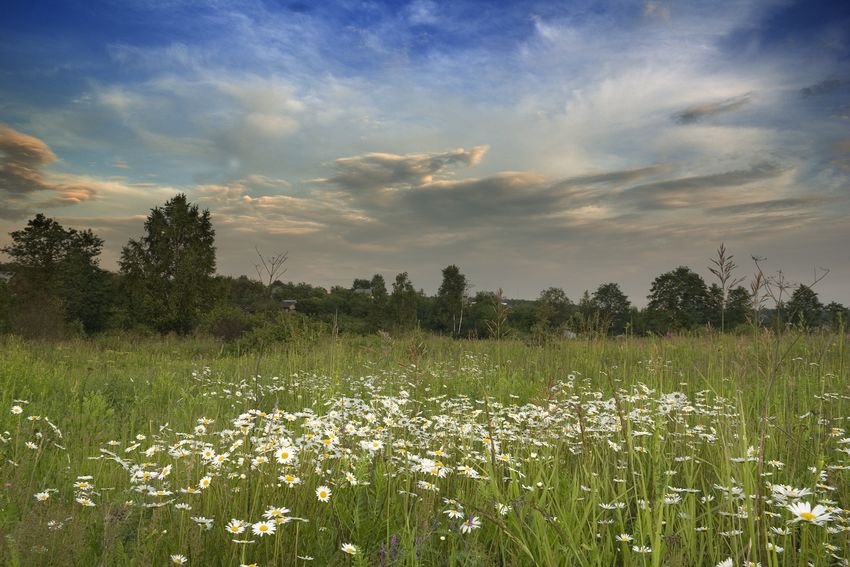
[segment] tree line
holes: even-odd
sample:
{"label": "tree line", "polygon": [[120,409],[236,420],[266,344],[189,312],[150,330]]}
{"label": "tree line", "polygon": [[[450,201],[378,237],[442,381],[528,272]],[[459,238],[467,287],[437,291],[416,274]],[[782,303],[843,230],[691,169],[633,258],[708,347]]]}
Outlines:
{"label": "tree line", "polygon": [[506,299],[501,289],[472,293],[469,281],[455,264],[442,269],[442,283],[433,297],[415,288],[407,272],[398,273],[389,285],[381,274],[355,279],[350,286],[322,287],[279,280],[288,256],[285,252],[266,258],[258,251],[257,279],[216,275],[215,234],[210,213],[193,204],[182,193],[149,212],[141,239],[130,239],[122,250],[117,273],[102,269],[99,260],[104,241],[90,230],[67,228],[40,213],[22,229],[11,233],[11,243],[2,249],[10,261],[0,267],[0,332],[36,337],[61,337],[119,330],[154,333],[205,333],[227,340],[263,342],[321,333],[365,334],[422,330],[463,338],[503,338],[509,336],[539,341],[565,336],[666,334],[707,329],[732,332],[753,326],[794,325],[805,329],[842,328],[850,310],[835,301],[824,306],[811,285],[790,286],[782,276],[767,276],[759,269],[746,288],[732,257],[722,244],[708,267],[718,281],[710,284],[690,268],[682,265],[653,279],[646,308],[635,307],[616,282],[604,283],[572,302],[561,287],[549,287],[534,300]]}

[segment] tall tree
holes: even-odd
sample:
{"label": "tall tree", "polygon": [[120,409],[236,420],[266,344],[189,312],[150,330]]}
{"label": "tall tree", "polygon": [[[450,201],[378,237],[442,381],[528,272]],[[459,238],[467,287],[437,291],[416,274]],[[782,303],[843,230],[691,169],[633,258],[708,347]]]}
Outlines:
{"label": "tall tree", "polygon": [[109,314],[110,284],[108,276],[99,266],[99,257],[104,242],[90,230],[66,229],[53,219],[37,214],[23,230],[11,232],[12,243],[1,250],[10,256],[17,273],[13,292],[27,299],[21,303],[40,309],[56,308],[67,322],[77,321],[88,333],[102,329]]}
{"label": "tall tree", "polygon": [[676,269],[656,277],[652,284],[649,296],[648,309],[651,313],[655,322],[656,331],[666,331],[678,329],[690,329],[707,322],[710,300],[707,288],[703,278],[687,267],[681,266]]}
{"label": "tall tree", "polygon": [[407,272],[402,272],[397,275],[392,287],[392,292],[389,301],[391,310],[393,314],[396,328],[400,330],[406,330],[410,329],[415,325],[417,316],[417,293],[410,280]]}
{"label": "tall tree", "polygon": [[611,322],[611,332],[615,334],[620,334],[624,332],[629,319],[629,314],[631,305],[629,299],[622,291],[617,283],[612,283],[601,284],[593,294],[592,299],[598,309],[603,317]]}
{"label": "tall tree", "polygon": [[199,211],[198,206],[190,204],[184,194],[179,194],[160,207],[153,208],[144,225],[145,235],[137,240],[131,239],[123,249],[119,265],[132,297],[130,305],[131,316],[135,321],[150,325],[161,332],[175,331],[181,333],[189,332],[195,327],[201,315],[210,309],[213,289],[213,276],[216,264],[215,258],[214,233],[209,211]]}
{"label": "tall tree", "polygon": [[384,277],[380,274],[375,274],[371,279],[370,284],[372,299],[371,309],[369,315],[369,321],[372,330],[378,330],[385,329],[387,318],[387,310],[389,298]]}
{"label": "tall tree", "polygon": [[463,321],[463,316],[467,284],[466,276],[462,274],[456,265],[450,265],[442,270],[443,280],[437,295],[438,316],[444,328],[450,331],[453,336],[459,335]]}
{"label": "tall tree", "polygon": [[535,325],[538,330],[542,332],[549,332],[562,329],[569,319],[572,304],[562,288],[551,287],[542,291],[536,302],[536,321]]}
{"label": "tall tree", "polygon": [[750,318],[755,316],[753,309],[753,298],[750,291],[741,286],[737,286],[728,291],[725,309],[725,324],[726,328],[733,329],[738,326],[747,323]]}
{"label": "tall tree", "polygon": [[811,288],[805,285],[800,285],[793,292],[791,298],[786,307],[787,321],[792,324],[799,324],[808,329],[813,328],[819,325],[824,308],[817,295]]}

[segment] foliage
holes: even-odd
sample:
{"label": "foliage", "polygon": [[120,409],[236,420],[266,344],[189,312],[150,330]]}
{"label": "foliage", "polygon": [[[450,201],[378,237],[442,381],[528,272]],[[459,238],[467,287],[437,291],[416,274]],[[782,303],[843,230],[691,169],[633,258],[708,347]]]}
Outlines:
{"label": "foliage", "polygon": [[680,266],[674,270],[658,276],[652,283],[648,300],[648,306],[656,332],[665,332],[679,330],[693,329],[708,322],[711,303],[711,298],[703,278],[686,266]]}
{"label": "foliage", "polygon": [[467,287],[466,276],[462,274],[456,265],[450,265],[442,270],[443,279],[438,291],[436,300],[437,304],[438,316],[444,330],[450,333],[454,336],[458,336],[462,327]]}
{"label": "foliage", "polygon": [[397,275],[392,287],[392,292],[389,299],[389,303],[393,318],[393,324],[397,330],[410,330],[416,325],[417,317],[417,307],[418,299],[417,294],[406,271]]}
{"label": "foliage", "polygon": [[816,293],[810,287],[803,285],[799,285],[795,290],[786,306],[786,312],[788,320],[791,324],[798,324],[805,328],[812,328],[820,325],[822,316],[824,309]]}
{"label": "foliage", "polygon": [[89,333],[103,329],[109,314],[112,297],[109,277],[99,266],[99,258],[104,242],[90,230],[67,229],[53,219],[38,214],[28,222],[26,228],[11,233],[12,243],[1,250],[10,257],[15,275],[10,284],[10,292],[17,297],[18,310],[11,316],[18,321],[12,327],[29,335],[42,335],[61,331],[63,324],[80,325]]}
{"label": "foliage", "polygon": [[131,317],[141,323],[148,324],[162,332],[188,333],[196,326],[203,314],[211,308],[215,262],[214,230],[212,226],[209,211],[200,212],[197,205],[190,204],[184,194],[179,194],[160,207],[153,208],[144,225],[145,235],[139,239],[131,239],[122,251],[120,263]]}
{"label": "foliage", "polygon": [[599,286],[593,294],[592,299],[595,307],[599,310],[603,317],[611,321],[611,333],[617,335],[624,333],[628,324],[631,304],[628,298],[622,291],[617,283],[611,282]]}
{"label": "foliage", "polygon": [[[0,341],[0,432],[0,475],[0,565],[166,565],[176,553],[187,556],[189,565],[487,565],[743,565],[843,565],[850,556],[846,543],[850,495],[845,442],[850,403],[846,398],[847,336],[797,333],[777,341],[773,332],[761,330],[742,337],[716,334],[706,338],[634,338],[588,341],[551,340],[541,348],[518,341],[459,341],[433,336],[290,339],[244,350],[198,337],[119,338],[113,335],[49,344],[8,339]],[[232,518],[257,523],[273,507],[288,508],[272,536],[232,535],[225,528]],[[797,514],[795,507],[827,501],[829,518]],[[292,462],[278,462],[278,449],[296,448]],[[330,486],[329,503],[318,501],[316,488]],[[357,555],[347,556],[340,546],[354,543]],[[770,435],[760,439],[755,432],[768,423]],[[770,373],[781,387],[766,388]],[[289,487],[288,473],[301,481]]]}

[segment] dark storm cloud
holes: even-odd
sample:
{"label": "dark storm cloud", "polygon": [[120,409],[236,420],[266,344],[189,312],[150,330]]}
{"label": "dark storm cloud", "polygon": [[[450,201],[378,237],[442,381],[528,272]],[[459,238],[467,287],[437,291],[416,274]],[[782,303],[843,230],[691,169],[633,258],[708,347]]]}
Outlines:
{"label": "dark storm cloud", "polygon": [[673,122],[683,125],[692,124],[717,115],[735,111],[740,109],[751,101],[751,93],[747,93],[742,95],[721,101],[702,104],[693,106],[672,115]]}

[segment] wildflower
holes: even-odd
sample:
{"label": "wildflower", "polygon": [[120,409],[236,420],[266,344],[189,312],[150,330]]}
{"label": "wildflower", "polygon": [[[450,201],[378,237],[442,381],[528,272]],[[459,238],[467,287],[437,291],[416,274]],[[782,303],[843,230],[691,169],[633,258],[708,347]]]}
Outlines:
{"label": "wildflower", "polygon": [[244,533],[247,523],[241,520],[235,519],[231,519],[225,527],[228,533],[236,535]]}
{"label": "wildflower", "polygon": [[301,482],[300,478],[294,475],[290,474],[279,476],[279,480],[287,484],[291,488],[300,483]]}
{"label": "wildflower", "polygon": [[195,516],[197,517],[192,517],[192,520],[201,527],[207,530],[212,529],[214,520],[213,519],[200,516]]}
{"label": "wildflower", "polygon": [[496,503],[495,506],[497,513],[502,516],[506,516],[512,510],[512,506],[506,504],[500,503]]}
{"label": "wildflower", "polygon": [[620,534],[616,536],[616,541],[627,543],[631,542],[634,538],[630,535],[625,533]]}
{"label": "wildflower", "polygon": [[35,498],[40,502],[44,502],[48,500],[50,496],[49,492],[43,491],[44,492],[39,492],[34,495]]}
{"label": "wildflower", "polygon": [[290,510],[284,507],[271,507],[264,512],[263,517],[269,520],[285,516]]}
{"label": "wildflower", "polygon": [[807,521],[818,525],[822,525],[831,520],[831,515],[823,505],[816,505],[813,510],[809,502],[798,502],[787,506],[787,508],[795,517],[791,522]]}
{"label": "wildflower", "polygon": [[23,412],[23,408],[19,405],[13,405],[11,409],[11,413],[15,415],[19,415]]}
{"label": "wildflower", "polygon": [[463,511],[456,509],[451,508],[449,509],[444,511],[444,512],[449,518],[454,519],[461,519],[465,516],[464,515]]}
{"label": "wildflower", "polygon": [[275,533],[276,529],[276,523],[269,521],[261,521],[253,524],[252,529],[253,534],[260,536],[270,535]]}
{"label": "wildflower", "polygon": [[462,533],[469,533],[481,527],[481,523],[479,517],[475,516],[471,516],[461,524],[460,529]]}
{"label": "wildflower", "polygon": [[211,477],[209,476],[205,476],[200,479],[198,487],[201,489],[205,489],[209,487],[211,483]]}
{"label": "wildflower", "polygon": [[95,507],[95,503],[93,501],[86,497],[79,497],[75,499],[77,500],[76,501],[83,506],[88,507]]}
{"label": "wildflower", "polygon": [[322,502],[328,502],[332,493],[330,489],[326,486],[319,486],[316,490],[316,495],[318,500]]}
{"label": "wildflower", "polygon": [[343,543],[341,546],[341,551],[342,551],[347,554],[352,555],[356,555],[358,552],[358,548],[354,545],[350,543]]}
{"label": "wildflower", "polygon": [[285,447],[278,449],[275,453],[275,457],[278,463],[283,464],[288,464],[292,462],[294,458],[294,453],[291,447]]}
{"label": "wildflower", "polygon": [[632,545],[632,550],[637,553],[648,554],[652,552],[651,548],[647,546],[642,546],[634,545],[633,547]]}
{"label": "wildflower", "polygon": [[176,565],[182,565],[186,563],[187,562],[187,558],[183,555],[177,554],[174,554],[170,555],[171,562]]}

